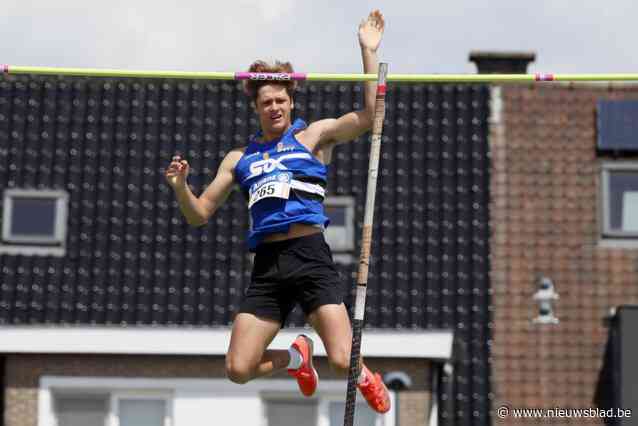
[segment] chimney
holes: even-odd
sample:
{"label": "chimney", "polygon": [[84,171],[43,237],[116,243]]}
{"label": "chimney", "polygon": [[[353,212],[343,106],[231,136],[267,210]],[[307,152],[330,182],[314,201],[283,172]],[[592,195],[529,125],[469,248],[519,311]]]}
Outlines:
{"label": "chimney", "polygon": [[534,61],[536,56],[534,52],[517,52],[471,51],[468,59],[476,64],[479,74],[523,74],[527,73],[527,68],[528,64]]}

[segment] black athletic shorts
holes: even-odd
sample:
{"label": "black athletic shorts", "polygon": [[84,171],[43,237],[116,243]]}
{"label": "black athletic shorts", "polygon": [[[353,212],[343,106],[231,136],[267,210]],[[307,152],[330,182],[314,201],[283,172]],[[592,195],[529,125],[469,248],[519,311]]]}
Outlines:
{"label": "black athletic shorts", "polygon": [[286,319],[298,302],[306,316],[322,305],[331,304],[342,304],[344,297],[344,289],[333,261],[330,249],[325,240],[322,232],[310,235],[282,241],[263,243],[257,247],[250,284],[246,289],[239,312],[249,313],[278,321],[284,326]]}

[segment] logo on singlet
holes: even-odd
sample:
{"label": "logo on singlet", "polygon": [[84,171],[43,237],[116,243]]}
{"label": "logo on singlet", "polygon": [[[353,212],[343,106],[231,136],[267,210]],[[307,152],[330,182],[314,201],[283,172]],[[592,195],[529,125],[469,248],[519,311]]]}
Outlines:
{"label": "logo on singlet", "polygon": [[269,158],[252,162],[249,167],[250,173],[247,179],[259,176],[265,173],[270,173],[276,169],[281,170],[289,170],[283,163],[285,160],[298,159],[312,159],[310,153],[292,153],[290,154],[283,155],[278,158]]}
{"label": "logo on singlet", "polygon": [[281,142],[277,144],[276,149],[278,153],[281,152],[293,151],[296,149],[295,146],[286,146]]}

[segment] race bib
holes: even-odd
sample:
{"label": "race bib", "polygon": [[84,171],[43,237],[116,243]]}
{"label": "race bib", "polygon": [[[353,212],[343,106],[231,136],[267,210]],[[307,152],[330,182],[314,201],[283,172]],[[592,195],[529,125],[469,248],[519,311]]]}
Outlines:
{"label": "race bib", "polygon": [[269,176],[252,185],[249,192],[249,201],[248,205],[249,209],[256,203],[267,198],[276,198],[289,199],[291,174],[289,173],[279,173],[273,176]]}

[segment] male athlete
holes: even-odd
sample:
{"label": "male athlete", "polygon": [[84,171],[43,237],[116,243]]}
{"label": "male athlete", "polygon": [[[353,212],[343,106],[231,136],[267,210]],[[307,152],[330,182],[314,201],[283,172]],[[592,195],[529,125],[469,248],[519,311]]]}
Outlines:
{"label": "male athlete", "polygon": [[[351,326],[339,284],[339,277],[322,232],[328,221],[322,206],[326,188],[327,169],[334,145],[355,139],[372,128],[375,99],[375,82],[367,82],[365,88],[365,106],[363,110],[348,113],[337,119],[323,119],[308,125],[299,119],[292,122],[294,81],[246,81],[245,92],[252,98],[262,131],[249,140],[248,146],[232,149],[222,161],[216,176],[200,197],[193,195],[186,182],[190,167],[185,159],[175,155],[166,171],[166,179],[173,188],[181,210],[189,224],[197,226],[204,225],[227,198],[235,185],[239,186],[246,197],[251,216],[251,227],[248,241],[250,249],[256,253],[251,281],[233,325],[230,344],[226,359],[227,376],[234,382],[241,384],[284,368],[297,379],[301,393],[310,397],[317,387],[318,375],[312,364],[313,341],[305,335],[298,336],[288,350],[266,350],[296,304],[300,304],[309,322],[321,338],[333,369],[344,376],[348,374],[352,337]],[[358,34],[365,73],[377,74],[378,70],[377,50],[384,30],[384,18],[376,9],[359,25]],[[379,374],[373,374],[362,362],[358,388],[371,407],[378,412],[385,413],[391,408],[388,393]],[[277,62],[274,66],[257,60],[248,71],[270,73],[292,72],[291,64]]]}

